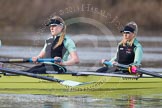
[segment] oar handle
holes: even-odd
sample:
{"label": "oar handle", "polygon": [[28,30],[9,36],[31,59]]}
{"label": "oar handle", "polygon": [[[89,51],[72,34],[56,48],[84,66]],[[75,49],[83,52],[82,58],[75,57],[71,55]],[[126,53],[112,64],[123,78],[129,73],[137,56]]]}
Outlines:
{"label": "oar handle", "polygon": [[[0,62],[5,63],[22,63],[29,62],[33,62],[32,58],[24,58],[20,59],[0,59]],[[52,63],[57,62],[61,62],[61,59],[58,59],[56,60],[52,58],[40,58],[36,60],[38,61],[36,62],[54,62]]]}
{"label": "oar handle", "polygon": [[113,66],[112,62],[108,61],[104,61],[103,64],[105,64],[107,66]]}
{"label": "oar handle", "polygon": [[102,64],[105,64],[107,66],[116,66],[120,68],[129,68],[129,65],[125,65],[117,63],[114,63],[113,65],[113,63],[109,61],[106,61]]}
{"label": "oar handle", "polygon": [[[52,63],[57,62],[61,62],[61,59],[58,59],[56,60],[52,58],[40,58],[36,60],[38,61],[36,62],[54,62]],[[30,57],[29,62],[33,62],[32,57],[31,59]]]}

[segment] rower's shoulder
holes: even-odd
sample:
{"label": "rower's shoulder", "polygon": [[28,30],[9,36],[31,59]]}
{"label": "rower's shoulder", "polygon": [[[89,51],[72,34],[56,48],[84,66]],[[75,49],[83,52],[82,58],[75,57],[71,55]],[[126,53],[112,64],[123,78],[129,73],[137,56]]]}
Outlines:
{"label": "rower's shoulder", "polygon": [[71,43],[72,42],[73,43],[74,42],[71,38],[70,36],[65,35],[64,39],[64,43]]}
{"label": "rower's shoulder", "polygon": [[65,40],[72,40],[70,36],[69,35],[65,35],[64,39],[65,37]]}
{"label": "rower's shoulder", "polygon": [[136,39],[134,41],[134,45],[137,47],[142,47],[141,43]]}
{"label": "rower's shoulder", "polygon": [[65,36],[64,40],[64,44],[65,48],[69,50],[69,51],[73,51],[76,50],[76,46],[74,41],[68,36]]}

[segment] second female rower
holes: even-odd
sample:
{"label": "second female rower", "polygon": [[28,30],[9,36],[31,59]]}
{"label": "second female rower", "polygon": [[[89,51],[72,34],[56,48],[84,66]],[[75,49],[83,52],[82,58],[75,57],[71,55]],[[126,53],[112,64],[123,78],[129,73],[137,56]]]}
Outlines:
{"label": "second female rower", "polygon": [[[121,32],[123,36],[122,40],[121,41],[118,45],[116,54],[115,55],[109,62],[113,63],[111,64],[118,63],[126,65],[137,66],[137,67],[141,65],[142,58],[143,54],[143,50],[141,45],[137,39],[136,38],[138,30],[138,27],[136,23],[134,22],[129,22],[124,28]],[[119,70],[115,67],[109,66],[105,66],[97,70],[97,72],[112,72],[117,71]],[[107,61],[106,59],[102,59],[102,63],[103,65],[105,61]]]}

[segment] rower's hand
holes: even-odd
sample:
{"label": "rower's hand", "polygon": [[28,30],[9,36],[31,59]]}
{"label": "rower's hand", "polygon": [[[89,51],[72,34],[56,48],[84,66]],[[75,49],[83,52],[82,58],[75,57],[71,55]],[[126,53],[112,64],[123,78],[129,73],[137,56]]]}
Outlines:
{"label": "rower's hand", "polygon": [[108,61],[106,59],[102,59],[101,62],[103,65],[105,61]]}
{"label": "rower's hand", "polygon": [[132,74],[136,74],[137,72],[137,66],[131,65],[133,66],[129,66],[128,69],[129,73]]}
{"label": "rower's hand", "polygon": [[38,57],[32,57],[32,61],[35,63],[39,63],[37,62],[38,58]]}
{"label": "rower's hand", "polygon": [[61,65],[63,65],[62,60],[60,57],[54,57],[55,62],[54,63]]}
{"label": "rower's hand", "polygon": [[106,65],[108,67],[112,67],[113,65],[113,63],[107,60],[103,60],[102,62],[104,62],[102,64]]}

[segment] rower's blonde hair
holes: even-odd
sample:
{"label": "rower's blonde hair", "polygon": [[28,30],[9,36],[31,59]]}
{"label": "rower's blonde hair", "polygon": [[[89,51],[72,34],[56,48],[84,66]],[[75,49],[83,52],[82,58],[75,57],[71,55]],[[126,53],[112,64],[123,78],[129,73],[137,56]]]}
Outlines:
{"label": "rower's blonde hair", "polygon": [[138,32],[138,27],[136,23],[133,21],[130,22],[125,25],[128,26],[134,29],[135,30],[134,33],[136,37]]}
{"label": "rower's blonde hair", "polygon": [[66,31],[66,27],[65,22],[62,18],[58,16],[55,16],[51,19],[55,19],[59,21],[63,24],[63,28],[60,34],[61,34],[58,42],[54,47],[54,49],[61,45],[63,42],[65,37]]}
{"label": "rower's blonde hair", "polygon": [[[132,46],[135,38],[136,37],[138,32],[138,28],[137,24],[133,21],[130,22],[125,25],[128,26],[134,29],[135,30],[134,33],[135,37],[129,42],[129,45]],[[123,44],[124,47],[126,44],[124,41],[124,39],[122,39],[122,41],[118,44]]]}

